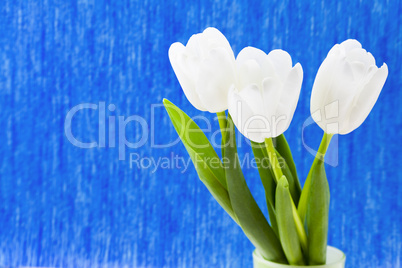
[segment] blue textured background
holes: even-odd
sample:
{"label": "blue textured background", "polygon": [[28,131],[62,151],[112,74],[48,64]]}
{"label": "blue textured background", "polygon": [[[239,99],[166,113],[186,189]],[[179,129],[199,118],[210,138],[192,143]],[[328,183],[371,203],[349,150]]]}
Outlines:
{"label": "blue textured background", "polygon": [[[313,159],[301,144],[301,125],[309,115],[309,96],[316,72],[330,47],[348,38],[357,38],[375,57],[378,64],[388,63],[389,77],[376,105],[366,122],[352,134],[339,137],[339,167],[326,167],[331,189],[331,205],[329,243],[343,250],[347,256],[347,267],[401,267],[402,249],[401,123],[401,73],[402,32],[401,1],[343,1],[290,0],[253,3],[246,1],[115,1],[28,1],[1,0],[0,7],[0,264],[76,267],[215,267],[250,267],[253,247],[238,228],[213,199],[198,179],[192,166],[182,175],[183,168],[153,170],[130,168],[128,157],[130,153],[137,153],[144,157],[170,157],[172,152],[179,156],[187,156],[182,144],[163,149],[151,148],[151,141],[137,149],[126,149],[126,161],[118,161],[118,148],[79,149],[70,143],[64,133],[64,121],[68,110],[81,103],[114,104],[117,111],[107,112],[106,116],[124,116],[139,115],[150,121],[152,103],[161,103],[163,96],[171,100],[192,116],[200,114],[186,100],[168,61],[167,52],[170,44],[176,41],[186,42],[191,35],[209,26],[216,26],[227,36],[236,54],[248,44],[268,51],[275,48],[286,49],[295,61],[302,64],[305,76],[301,96],[294,120],[286,133],[301,177],[305,177]],[[82,141],[98,141],[98,112],[87,110],[74,117],[73,132]],[[159,144],[167,139],[174,140],[177,136],[164,111],[158,107],[155,118],[155,142]],[[264,198],[256,169],[245,171],[251,190],[262,207]],[[311,126],[306,132],[311,145],[317,147],[322,131],[316,126]],[[140,138],[139,123],[131,122],[127,128],[127,137],[134,142]],[[250,151],[244,145],[241,152]]]}

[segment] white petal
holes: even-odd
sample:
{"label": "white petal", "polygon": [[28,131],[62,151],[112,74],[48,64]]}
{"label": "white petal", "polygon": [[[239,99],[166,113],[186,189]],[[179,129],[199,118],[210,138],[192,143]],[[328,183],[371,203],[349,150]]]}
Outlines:
{"label": "white petal", "polygon": [[284,114],[291,120],[295,111],[300,94],[302,84],[303,76],[303,71],[301,66],[298,62],[290,72],[283,87],[281,95],[280,103],[285,109],[283,110],[277,109],[277,113]]}
{"label": "white petal", "polygon": [[258,114],[263,115],[264,113],[264,104],[261,91],[257,85],[251,84],[239,92],[240,97],[245,101],[253,112],[254,114]]}
{"label": "white petal", "polygon": [[375,65],[375,60],[373,56],[365,50],[360,48],[361,49],[355,49],[351,50],[346,53],[347,60],[350,62],[354,62],[355,61],[360,62],[367,66]]}
{"label": "white petal", "polygon": [[365,120],[375,104],[383,87],[385,82],[388,75],[388,66],[384,63],[382,67],[378,69],[378,70],[364,88],[352,110],[351,109],[349,124],[345,127],[341,129],[340,134],[345,134],[349,133],[360,126]]}
{"label": "white petal", "polygon": [[252,59],[248,59],[250,60],[245,61],[241,64],[237,64],[238,70],[238,79],[239,83],[238,87],[241,89],[253,84],[259,86],[263,78],[262,71],[260,66],[256,60]]}
{"label": "white petal", "polygon": [[236,63],[240,65],[244,64],[246,62],[251,59],[253,59],[258,62],[258,63],[261,67],[263,64],[261,64],[267,56],[265,52],[259,49],[252,47],[246,47],[241,50],[236,58]]}
{"label": "white petal", "polygon": [[338,57],[342,55],[342,53],[345,54],[344,48],[341,47],[341,45],[337,44],[333,46],[330,50],[327,55],[327,59],[329,57]]}
{"label": "white petal", "polygon": [[283,85],[279,79],[271,78],[267,78],[263,80],[262,95],[264,110],[264,114],[265,114],[269,117],[276,114],[275,113],[275,112],[280,101],[281,96],[281,92]]}
{"label": "white petal", "polygon": [[[228,94],[228,109],[233,121],[237,128],[244,136],[253,141],[259,143],[264,141],[264,135],[263,131],[264,125],[262,120],[260,120],[261,116],[255,113],[248,103],[250,101],[244,99],[233,87]],[[252,86],[241,90],[246,93],[250,91],[249,95],[253,95],[258,89],[254,86]],[[249,94],[243,94],[243,96],[247,96]]]}
{"label": "white petal", "polygon": [[208,58],[201,63],[199,74],[196,85],[196,91],[203,105],[209,112],[214,113],[223,111],[227,109],[227,98],[230,87],[234,84],[235,78],[235,69],[234,60],[228,52],[223,48],[217,48],[210,51]]}
{"label": "white petal", "polygon": [[368,51],[366,56],[368,58],[366,59],[368,63],[369,61],[369,65],[376,65],[376,63],[375,59],[371,53],[369,52]]}
{"label": "white petal", "polygon": [[273,136],[271,128],[271,122],[267,119],[270,119],[262,115],[255,115],[252,117],[250,117],[245,121],[244,126],[243,135],[254,142],[261,143],[267,138],[275,137],[277,136]]}
{"label": "white petal", "polygon": [[186,45],[186,48],[188,52],[188,54],[192,55],[192,56],[200,59],[204,59],[207,49],[205,39],[202,38],[202,34],[200,32],[199,34],[195,34],[191,36]]}
{"label": "white petal", "polygon": [[297,73],[298,77],[300,83],[302,83],[303,77],[303,69],[300,63],[298,63],[291,69],[295,69]]}
{"label": "white petal", "polygon": [[321,109],[321,107],[325,105],[324,102],[330,90],[334,72],[338,67],[336,66],[340,64],[340,59],[335,55],[333,56],[328,56],[322,63],[316,75],[312,90],[310,106],[311,114],[315,113],[317,110]]}
{"label": "white petal", "polygon": [[276,102],[274,111],[270,111],[271,125],[271,131],[272,137],[277,137],[288,129],[294,114],[296,108],[300,93],[302,81],[303,72],[300,64],[299,63],[290,71],[285,83],[281,87],[274,89],[280,85],[274,86],[272,82],[268,80],[264,81],[264,88],[267,90],[270,86],[272,90],[279,91],[279,100]]}
{"label": "white petal", "polygon": [[254,84],[260,86],[264,77],[275,75],[274,70],[268,59],[266,54],[263,51],[253,47],[246,47],[240,51],[236,59],[236,63],[238,70],[239,81],[240,83],[239,88],[243,88],[251,84]]}
{"label": "white petal", "polygon": [[373,66],[369,66],[367,70],[365,75],[361,81],[361,83],[362,87],[366,85],[372,78],[376,72],[377,72],[379,68],[375,65],[371,65]]}
{"label": "white petal", "polygon": [[288,74],[292,68],[292,60],[290,56],[286,51],[278,49],[271,51],[268,55],[269,60],[271,61],[275,69],[276,73],[281,79],[283,81],[285,80]]}
{"label": "white petal", "polygon": [[217,29],[212,27],[208,27],[210,28],[205,29],[203,33],[205,40],[206,38],[209,42],[208,41],[209,49],[210,49],[218,47],[222,47],[227,50],[231,52],[234,58],[233,52],[229,43],[225,36]]}
{"label": "white petal", "polygon": [[171,45],[169,49],[169,57],[172,67],[187,98],[192,105],[199,110],[204,111],[206,110],[201,101],[195,90],[196,86],[195,83],[195,79],[198,74],[192,71],[193,68],[189,68],[187,60],[188,57],[186,53],[186,48],[182,44],[177,42]]}
{"label": "white petal", "polygon": [[[284,133],[288,128],[292,120],[294,114],[294,110],[296,106],[292,107],[290,107],[281,103],[277,105],[276,114],[271,117],[271,133],[272,137],[276,137]],[[292,110],[291,112],[289,111]]]}
{"label": "white petal", "polygon": [[281,98],[280,101],[285,105],[288,103],[290,103],[298,100],[300,92],[303,79],[303,71],[302,67],[299,62],[295,66],[289,73],[284,84],[281,94]]}
{"label": "white petal", "polygon": [[350,65],[352,69],[352,71],[354,78],[355,81],[359,81],[363,80],[367,72],[368,68],[366,65],[361,62],[357,61],[352,61],[354,62],[350,62]]}
{"label": "white petal", "polygon": [[346,52],[357,48],[362,48],[362,45],[357,40],[353,39],[350,39],[346,40],[340,44],[341,46]]}
{"label": "white petal", "polygon": [[234,123],[239,130],[241,127],[241,119],[242,121],[241,112],[242,112],[240,108],[239,107],[242,100],[241,99],[236,88],[233,86],[229,89],[228,96],[228,111],[230,114]]}
{"label": "white petal", "polygon": [[324,112],[324,117],[326,121],[327,127],[332,124],[337,123],[338,125],[338,129],[340,129],[348,122],[347,115],[354,100],[354,97],[358,94],[359,90],[359,85],[354,80],[352,69],[350,65],[347,61],[341,61],[340,63],[334,71],[333,80],[331,84],[331,89],[328,94],[323,104]]}
{"label": "white petal", "polygon": [[[318,112],[321,114],[321,121],[315,121],[325,132],[330,124],[335,123],[340,125],[345,123],[344,117],[348,112],[354,97],[358,89],[355,85],[351,66],[343,57],[327,57],[321,66],[317,74],[313,87],[311,98],[310,111],[312,115]],[[336,111],[332,110],[335,106]]]}
{"label": "white petal", "polygon": [[234,57],[234,55],[230,45],[226,38],[218,29],[210,27],[210,28],[205,29],[203,33],[194,34],[190,38],[186,46],[190,54],[191,54],[197,57],[201,60],[205,59],[208,55],[209,51],[214,48],[222,47],[223,48]]}

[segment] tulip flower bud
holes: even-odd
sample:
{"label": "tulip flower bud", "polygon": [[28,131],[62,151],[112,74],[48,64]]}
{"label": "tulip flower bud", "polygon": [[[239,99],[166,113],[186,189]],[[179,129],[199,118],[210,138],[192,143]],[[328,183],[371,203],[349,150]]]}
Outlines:
{"label": "tulip flower bud", "polygon": [[303,76],[303,70],[299,63],[292,67],[292,60],[289,54],[282,50],[273,50],[268,55],[258,49],[251,47],[246,47],[238,55],[236,61],[238,76],[238,82],[229,90],[228,107],[229,111],[236,126],[241,133],[249,139],[258,143],[262,142],[267,138],[277,137],[287,130],[293,117],[299,97]]}
{"label": "tulip flower bud", "polygon": [[386,80],[388,73],[388,66],[384,63],[380,69],[376,65],[375,60],[372,54],[363,49],[361,45],[357,40],[349,39],[340,44],[336,44],[329,52],[326,58],[320,67],[316,76],[312,91],[310,109],[313,118],[316,122],[326,133],[333,134],[345,134],[349,133],[361,125],[367,117],[376,102]]}
{"label": "tulip flower bud", "polygon": [[228,92],[235,79],[235,60],[234,55],[229,43],[223,34],[215,28],[208,28],[202,33],[193,35],[189,40],[186,46],[178,42],[172,44],[169,50],[169,58],[174,71],[180,83],[187,98],[193,106],[199,110],[214,113],[225,111],[227,108],[227,100]]}

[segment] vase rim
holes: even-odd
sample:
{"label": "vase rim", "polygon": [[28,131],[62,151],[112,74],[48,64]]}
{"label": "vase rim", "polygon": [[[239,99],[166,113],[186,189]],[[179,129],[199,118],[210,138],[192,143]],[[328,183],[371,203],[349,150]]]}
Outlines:
{"label": "vase rim", "polygon": [[346,255],[340,250],[336,248],[331,246],[327,246],[327,256],[329,255],[329,253],[335,254],[338,256],[334,259],[328,260],[328,257],[327,258],[327,263],[322,265],[310,265],[304,266],[298,265],[282,264],[274,262],[264,259],[257,249],[256,248],[253,252],[253,258],[257,260],[258,260],[258,262],[267,264],[274,268],[303,268],[307,267],[320,268],[326,268],[332,265],[334,265],[340,263],[344,263],[346,259]]}

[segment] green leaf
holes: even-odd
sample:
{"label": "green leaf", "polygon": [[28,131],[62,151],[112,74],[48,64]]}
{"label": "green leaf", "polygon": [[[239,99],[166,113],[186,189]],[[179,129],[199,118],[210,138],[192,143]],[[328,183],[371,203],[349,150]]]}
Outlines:
{"label": "green leaf", "polygon": [[314,160],[307,177],[302,190],[298,206],[298,211],[299,215],[303,222],[305,222],[306,215],[308,203],[309,194],[311,183],[311,179],[312,171],[315,169],[318,162],[323,161],[323,159],[330,143],[331,139],[333,136],[333,134],[328,134],[324,132],[324,134],[317,152],[317,154],[314,159]]}
{"label": "green leaf", "polygon": [[165,98],[163,101],[165,107],[174,126],[184,145],[188,151],[190,150],[196,152],[200,156],[202,160],[211,170],[224,188],[227,189],[223,166],[218,164],[221,163],[219,158],[214,149],[205,135],[195,122],[186,114],[182,110]]}
{"label": "green leaf", "polygon": [[305,265],[305,263],[302,251],[301,243],[299,239],[294,219],[293,218],[293,206],[289,190],[289,185],[285,176],[282,176],[277,185],[276,192],[276,209],[277,219],[279,231],[279,235],[281,243],[289,264],[294,265]]}
{"label": "green leaf", "polygon": [[281,169],[287,180],[289,184],[289,189],[293,200],[295,205],[297,206],[300,198],[301,192],[301,187],[298,179],[294,177],[287,163],[280,153],[278,152],[280,151],[276,151],[278,161],[281,165]]}
{"label": "green leaf", "polygon": [[[285,160],[276,148],[275,149],[275,153],[282,171],[283,175],[285,175],[289,183],[290,187],[289,188],[291,196],[292,194],[293,201],[296,205],[296,207],[298,203],[300,198],[301,190],[300,184],[298,179],[294,179],[292,173]],[[269,159],[268,154],[267,148],[265,146],[265,150],[262,150],[262,152],[267,159]],[[273,171],[271,166],[270,168],[272,172],[272,176],[274,176]]]}
{"label": "green leaf", "polygon": [[176,106],[169,101],[164,99],[163,103],[173,124],[185,147],[191,158],[200,179],[208,189],[213,196],[217,201],[237,223],[237,219],[232,208],[228,192],[224,170],[222,163],[212,146],[203,132],[192,119]]}
{"label": "green leaf", "polygon": [[326,258],[328,224],[329,206],[330,196],[329,187],[325,171],[324,161],[323,163],[323,156],[313,168],[311,175],[311,181],[309,194],[307,204],[308,202],[306,219],[309,244],[309,251],[308,253],[309,265],[321,265],[326,263]]}
{"label": "green leaf", "polygon": [[235,131],[233,122],[229,114],[227,122],[228,122],[228,131],[226,134],[226,145],[224,154],[226,158],[224,162],[226,167],[226,177],[230,199],[234,211],[238,219],[239,223],[245,234],[265,259],[280,263],[286,263],[286,259],[279,241],[276,235],[268,223],[253,197],[248,187],[240,167],[240,163],[238,158],[235,137]]}
{"label": "green leaf", "polygon": [[[297,173],[297,171],[292,155],[291,150],[283,133],[279,137],[273,138],[273,142],[278,155],[278,161],[281,163],[287,163],[282,166],[282,172],[286,177],[290,186],[290,191],[294,202],[297,207],[300,198],[301,192],[301,188]],[[290,176],[291,173],[291,178]]]}
{"label": "green leaf", "polygon": [[258,168],[259,173],[265,192],[266,201],[271,225],[275,233],[279,238],[278,228],[276,219],[275,206],[275,193],[276,185],[271,168],[268,157],[265,156],[266,152],[265,143],[258,143],[251,141],[251,145],[253,152]]}
{"label": "green leaf", "polygon": [[285,134],[281,134],[281,135],[275,138],[273,138],[273,142],[275,147],[279,154],[283,157],[287,164],[289,169],[292,174],[294,179],[298,182],[300,189],[300,183],[298,178],[297,171],[292,155],[290,148],[284,135]]}

